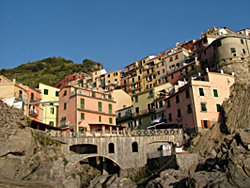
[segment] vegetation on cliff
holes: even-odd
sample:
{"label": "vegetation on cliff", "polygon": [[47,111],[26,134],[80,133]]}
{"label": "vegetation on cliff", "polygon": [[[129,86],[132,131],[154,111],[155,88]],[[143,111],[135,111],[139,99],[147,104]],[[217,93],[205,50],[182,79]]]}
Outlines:
{"label": "vegetation on cliff", "polygon": [[77,72],[82,72],[87,73],[87,74],[96,70],[100,70],[103,67],[102,64],[88,59],[83,60],[81,64],[74,64],[72,60],[66,60],[65,58],[59,57],[49,57],[44,59],[33,62],[28,62],[27,64],[23,64],[15,68],[11,69],[4,69],[0,70],[0,73],[9,79],[13,79],[14,78],[19,82],[29,86],[36,87],[39,83],[43,83],[49,85],[53,85],[66,76]]}

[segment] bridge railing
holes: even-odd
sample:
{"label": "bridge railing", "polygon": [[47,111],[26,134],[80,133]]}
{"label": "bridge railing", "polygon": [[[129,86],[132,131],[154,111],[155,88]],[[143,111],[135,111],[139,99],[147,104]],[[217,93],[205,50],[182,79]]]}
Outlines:
{"label": "bridge railing", "polygon": [[183,130],[181,129],[174,129],[168,128],[170,129],[164,129],[146,130],[124,130],[126,131],[121,130],[117,133],[116,131],[110,133],[109,131],[101,132],[103,131],[94,131],[76,134],[75,134],[72,132],[53,131],[51,131],[47,130],[47,134],[48,136],[57,137],[100,137],[107,136],[105,137],[118,136],[150,136],[169,135],[174,135],[183,134]]}

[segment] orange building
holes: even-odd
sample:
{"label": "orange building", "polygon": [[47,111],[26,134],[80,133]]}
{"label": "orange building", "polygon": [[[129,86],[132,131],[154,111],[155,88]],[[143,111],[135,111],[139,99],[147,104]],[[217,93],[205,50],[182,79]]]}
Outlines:
{"label": "orange building", "polygon": [[60,90],[59,95],[59,100],[65,102],[59,104],[59,127],[67,126],[77,134],[77,135],[82,134],[90,134],[94,132],[98,132],[102,134],[115,132],[117,133],[120,127],[116,126],[115,119],[116,116],[114,106],[115,102],[112,98],[110,94],[105,93],[101,91],[86,89],[74,86],[65,86]]}

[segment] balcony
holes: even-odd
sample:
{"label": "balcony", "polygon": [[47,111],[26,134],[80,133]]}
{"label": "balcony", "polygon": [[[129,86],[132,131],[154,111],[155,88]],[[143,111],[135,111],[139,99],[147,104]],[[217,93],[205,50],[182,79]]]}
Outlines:
{"label": "balcony", "polygon": [[29,110],[29,115],[33,117],[37,117],[38,115],[38,113],[36,109],[31,109],[33,110]]}
{"label": "balcony", "polygon": [[127,121],[132,119],[132,114],[127,114],[124,116],[118,117],[116,118],[116,122],[117,124],[123,122]]}
{"label": "balcony", "polygon": [[132,116],[133,117],[137,117],[135,118],[146,116],[149,114],[151,114],[155,113],[155,108],[151,108],[149,109],[148,109],[138,112],[133,113]]}

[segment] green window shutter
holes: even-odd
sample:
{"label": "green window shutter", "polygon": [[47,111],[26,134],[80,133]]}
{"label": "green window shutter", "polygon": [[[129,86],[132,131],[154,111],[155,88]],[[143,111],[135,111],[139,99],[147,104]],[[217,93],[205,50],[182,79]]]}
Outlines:
{"label": "green window shutter", "polygon": [[84,109],[84,100],[85,99],[81,98],[81,109]]}
{"label": "green window shutter", "polygon": [[44,95],[48,95],[48,89],[44,89]]}
{"label": "green window shutter", "polygon": [[231,48],[231,53],[235,53],[236,51],[236,49],[235,48]]}
{"label": "green window shutter", "polygon": [[218,90],[217,89],[213,89],[214,97],[218,97]]}
{"label": "green window shutter", "polygon": [[84,120],[85,118],[85,114],[83,113],[81,113],[81,120]]}
{"label": "green window shutter", "polygon": [[109,114],[112,114],[112,104],[109,104]]}
{"label": "green window shutter", "polygon": [[217,112],[221,112],[221,105],[220,104],[216,104],[216,106]]}
{"label": "green window shutter", "polygon": [[34,100],[34,93],[31,93],[31,100]]}
{"label": "green window shutter", "polygon": [[64,103],[64,109],[65,111],[67,107],[67,103]]}
{"label": "green window shutter", "polygon": [[203,88],[199,88],[199,92],[200,96],[205,96],[204,91],[204,89]]}
{"label": "green window shutter", "polygon": [[92,97],[95,97],[95,92],[92,92]]}
{"label": "green window shutter", "polygon": [[59,91],[56,91],[55,93],[55,97],[56,95],[58,98],[59,94]]}
{"label": "green window shutter", "polygon": [[64,90],[64,96],[68,95],[67,94],[67,90]]}
{"label": "green window shutter", "polygon": [[101,116],[99,116],[99,122],[101,122]]}
{"label": "green window shutter", "polygon": [[101,112],[102,112],[102,103],[100,102],[98,102],[98,111]]}
{"label": "green window shutter", "polygon": [[112,118],[109,118],[109,123],[112,124]]}
{"label": "green window shutter", "polygon": [[207,111],[206,104],[207,103],[201,103],[201,110],[203,111]]}

